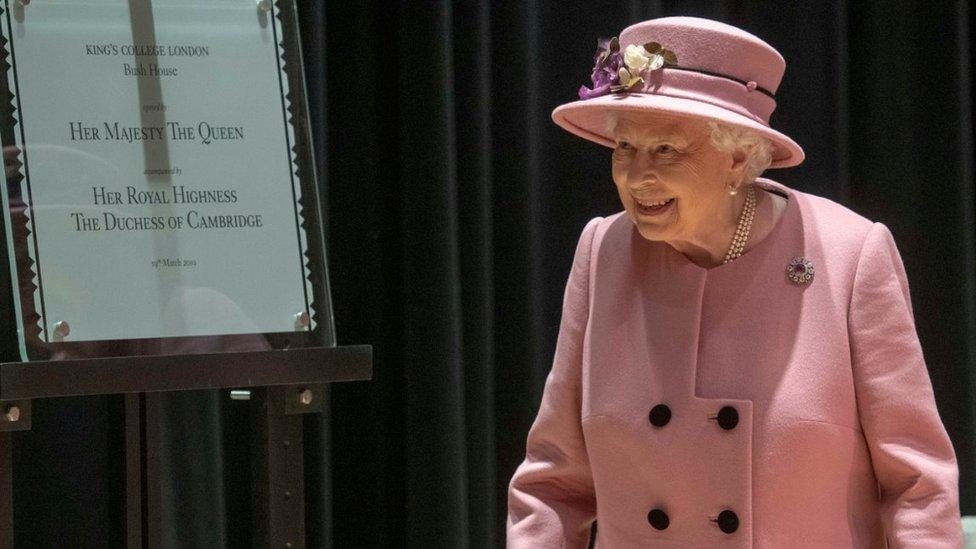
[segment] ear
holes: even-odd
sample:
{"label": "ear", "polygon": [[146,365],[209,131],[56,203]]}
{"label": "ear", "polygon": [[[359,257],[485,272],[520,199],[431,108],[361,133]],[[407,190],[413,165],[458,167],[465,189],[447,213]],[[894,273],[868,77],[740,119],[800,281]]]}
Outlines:
{"label": "ear", "polygon": [[729,169],[735,180],[741,180],[744,174],[751,151],[749,148],[739,147],[734,150],[731,154],[732,158],[732,162]]}

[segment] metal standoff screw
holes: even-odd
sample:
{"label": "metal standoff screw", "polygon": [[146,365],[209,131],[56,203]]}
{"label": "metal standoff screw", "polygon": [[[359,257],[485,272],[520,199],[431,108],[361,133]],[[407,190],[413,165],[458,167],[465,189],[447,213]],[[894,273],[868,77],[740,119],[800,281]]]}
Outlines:
{"label": "metal standoff screw", "polygon": [[11,406],[6,409],[5,414],[5,418],[11,423],[19,421],[20,417],[20,410],[18,406]]}
{"label": "metal standoff screw", "polygon": [[313,394],[311,390],[307,389],[303,389],[299,394],[299,400],[301,404],[307,406],[311,404],[313,400]]}
{"label": "metal standoff screw", "polygon": [[271,0],[257,0],[257,4],[258,8],[262,11],[267,12],[271,10],[272,6]]}
{"label": "metal standoff screw", "polygon": [[58,321],[54,326],[54,332],[56,336],[62,337],[67,337],[70,333],[70,325],[65,321]]}
{"label": "metal standoff screw", "polygon": [[230,390],[230,398],[233,400],[246,401],[250,400],[251,396],[251,390]]}
{"label": "metal standoff screw", "polygon": [[310,319],[307,312],[303,311],[303,312],[298,313],[294,316],[295,324],[296,329],[304,329],[308,327],[310,323]]}

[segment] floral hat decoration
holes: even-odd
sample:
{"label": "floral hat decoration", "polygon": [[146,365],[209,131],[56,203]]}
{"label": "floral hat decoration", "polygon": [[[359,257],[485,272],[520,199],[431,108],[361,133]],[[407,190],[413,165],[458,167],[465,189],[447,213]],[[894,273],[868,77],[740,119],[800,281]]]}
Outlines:
{"label": "floral hat decoration", "polygon": [[785,61],[775,49],[757,37],[739,28],[716,21],[693,17],[666,17],[646,21],[627,27],[617,37],[599,39],[591,76],[592,88],[582,85],[579,90],[579,100],[558,106],[552,113],[553,120],[563,128],[579,136],[612,148],[616,145],[607,122],[612,111],[652,112],[709,119],[750,129],[771,140],[774,146],[772,168],[800,165],[805,156],[802,148],[787,136],[769,126],[769,117],[776,107],[775,94],[785,70]]}
{"label": "floral hat decoration", "polygon": [[606,94],[608,90],[614,92],[635,90],[644,83],[641,74],[647,70],[655,71],[666,64],[677,65],[677,56],[671,51],[664,48],[657,42],[650,42],[642,46],[628,45],[623,55],[619,50],[619,40],[615,37],[611,39],[601,38],[598,42],[598,49],[595,58],[596,63],[591,76],[594,86],[592,90],[582,85],[578,94],[582,100]]}

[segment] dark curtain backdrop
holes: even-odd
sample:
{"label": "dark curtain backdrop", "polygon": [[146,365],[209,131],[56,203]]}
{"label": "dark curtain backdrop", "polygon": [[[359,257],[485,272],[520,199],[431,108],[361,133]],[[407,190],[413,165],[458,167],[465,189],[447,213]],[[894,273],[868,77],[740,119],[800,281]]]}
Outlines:
{"label": "dark curtain backdrop", "polygon": [[[920,335],[941,414],[959,457],[963,514],[976,514],[976,373],[976,228],[974,224],[971,30],[974,20],[969,3],[862,0],[855,2],[702,1],[332,2],[300,0],[310,105],[326,219],[338,343],[375,345],[374,380],[333,386],[329,415],[306,420],[311,547],[503,547],[507,483],[524,454],[525,437],[536,412],[555,345],[562,294],[577,237],[587,219],[620,209],[610,177],[610,151],[561,131],[549,119],[552,108],[573,98],[588,78],[597,37],[615,35],[629,23],[664,15],[697,15],[727,22],[759,35],[783,53],[788,65],[771,123],[799,141],[808,154],[804,165],[764,174],[794,188],[833,199],[892,228],[907,267]],[[118,540],[120,409],[117,398],[37,401],[34,432],[15,437],[18,546],[26,547],[101,547]],[[167,547],[243,547],[248,541],[246,409],[213,391],[167,396],[163,421]]]}

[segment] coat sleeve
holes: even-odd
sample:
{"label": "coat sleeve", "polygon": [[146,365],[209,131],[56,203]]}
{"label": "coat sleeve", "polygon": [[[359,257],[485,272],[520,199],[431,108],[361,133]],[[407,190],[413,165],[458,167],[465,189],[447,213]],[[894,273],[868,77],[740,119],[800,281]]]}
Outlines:
{"label": "coat sleeve", "polygon": [[516,470],[509,484],[508,496],[507,545],[508,549],[585,548],[588,543],[590,526],[595,517],[596,505],[590,466],[581,428],[581,372],[583,339],[589,310],[589,257],[595,231],[600,218],[595,218],[588,223],[580,238],[564,295],[562,315],[553,364],[546,381],[539,410],[528,434],[525,459]]}
{"label": "coat sleeve", "polygon": [[938,413],[931,383],[916,330],[906,271],[889,227],[877,221],[869,231],[862,248],[855,276],[849,314],[851,353],[858,412],[880,491],[881,517],[890,548],[963,548],[958,490],[958,469],[954,449]]}

